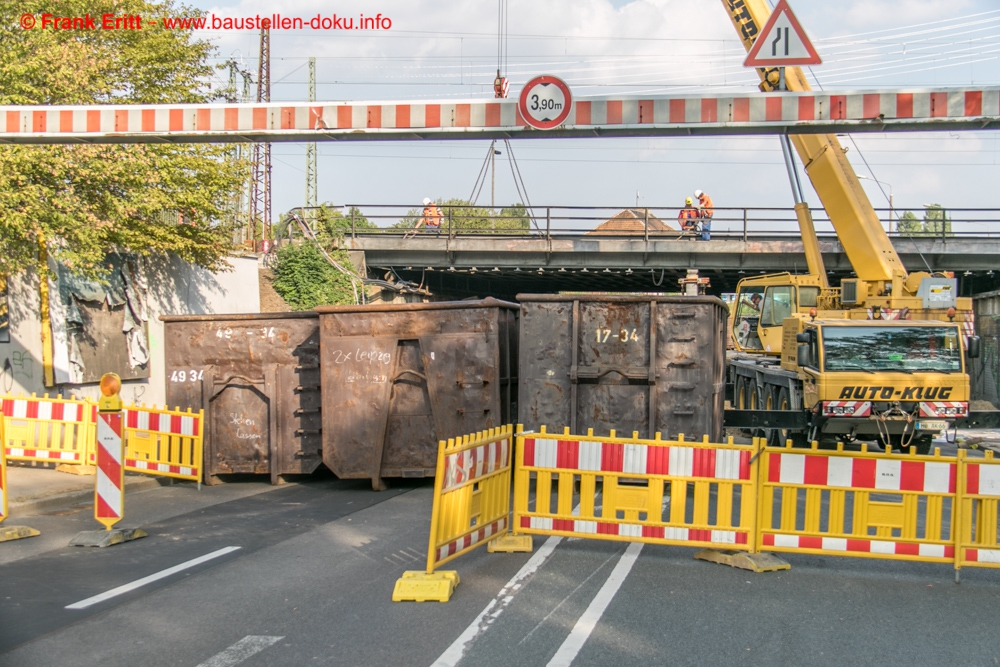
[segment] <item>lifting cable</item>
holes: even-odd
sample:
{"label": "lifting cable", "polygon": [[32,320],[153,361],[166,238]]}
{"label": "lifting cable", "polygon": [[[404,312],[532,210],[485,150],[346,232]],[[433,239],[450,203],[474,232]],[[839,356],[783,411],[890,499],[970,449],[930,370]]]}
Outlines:
{"label": "lifting cable", "polygon": [[360,301],[356,281],[364,285],[373,285],[391,291],[410,293],[419,292],[422,287],[415,287],[411,282],[403,280],[390,266],[390,270],[399,281],[398,284],[383,280],[362,277],[341,265],[330,256],[316,237],[314,233],[300,216],[295,213],[290,212],[286,215],[297,224],[305,237],[315,245],[330,265],[350,279],[354,296],[355,303],[366,303],[366,295],[363,289],[361,292]]}
{"label": "lifting cable", "polygon": [[489,163],[495,147],[496,140],[494,139],[490,145],[480,171],[473,186],[469,199],[470,202],[474,207],[484,185]]}

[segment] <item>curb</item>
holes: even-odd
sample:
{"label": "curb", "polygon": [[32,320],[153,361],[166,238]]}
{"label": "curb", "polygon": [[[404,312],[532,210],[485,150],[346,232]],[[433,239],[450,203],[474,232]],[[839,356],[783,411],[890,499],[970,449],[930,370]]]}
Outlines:
{"label": "curb", "polygon": [[[11,516],[36,510],[51,510],[80,504],[94,499],[94,489],[81,489],[81,490],[36,497],[22,497],[22,499],[11,499],[8,510]],[[125,491],[138,491],[160,486],[170,485],[172,481],[168,478],[163,480],[142,475],[126,475],[125,484]]]}

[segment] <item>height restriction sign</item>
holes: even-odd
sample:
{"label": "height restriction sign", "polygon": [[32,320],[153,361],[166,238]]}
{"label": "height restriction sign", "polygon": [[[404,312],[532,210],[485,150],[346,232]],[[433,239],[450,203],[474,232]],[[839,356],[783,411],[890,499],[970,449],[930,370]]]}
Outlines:
{"label": "height restriction sign", "polygon": [[548,75],[543,75],[530,80],[522,89],[519,100],[519,110],[522,118],[528,125],[537,129],[546,130],[557,127],[563,123],[569,115],[572,104],[572,98],[569,88],[566,83],[556,77]]}
{"label": "height restriction sign", "polygon": [[751,67],[777,67],[811,65],[821,64],[821,59],[785,0],[780,0],[748,53],[744,66]]}

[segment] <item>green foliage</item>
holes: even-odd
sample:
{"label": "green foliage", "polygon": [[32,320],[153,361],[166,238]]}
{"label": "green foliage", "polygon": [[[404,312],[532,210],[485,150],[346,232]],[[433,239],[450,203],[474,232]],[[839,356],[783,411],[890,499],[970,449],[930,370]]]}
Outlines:
{"label": "green foliage", "polygon": [[[277,264],[274,271],[276,276],[273,285],[278,294],[295,310],[308,310],[320,305],[338,305],[355,303],[350,278],[331,265],[312,241],[305,242],[284,245],[277,250]],[[343,250],[333,250],[330,254],[333,259],[346,268],[351,268],[351,264],[347,252]]]}
{"label": "green foliage", "polygon": [[[4,220],[0,272],[14,274],[38,265],[38,240],[44,238],[52,255],[76,271],[93,276],[99,274],[106,252],[117,250],[152,256],[171,252],[188,261],[212,269],[226,268],[225,258],[232,249],[232,228],[225,222],[228,206],[245,181],[248,166],[227,159],[231,149],[212,145],[149,145],[0,146],[0,220]],[[0,88],[0,104],[197,103],[215,99],[204,83],[213,70],[208,61],[215,47],[189,33],[145,25],[145,18],[168,16],[195,16],[200,12],[171,0],[25,0],[15,3],[0,3]],[[61,16],[141,15],[144,21],[142,30],[42,30],[41,14]],[[16,27],[22,13],[33,13],[39,23],[33,31]]]}
{"label": "green foliage", "polygon": [[948,218],[944,209],[938,204],[926,205],[923,220],[919,220],[911,211],[905,211],[898,221],[897,229],[900,234],[915,236],[939,236],[952,234],[952,221]]}
{"label": "green foliage", "polygon": [[[459,199],[450,199],[435,201],[443,216],[441,230],[447,231],[450,217],[451,229],[457,231],[480,231],[484,233],[500,233],[507,234],[521,229],[526,234],[530,229],[531,223],[525,206],[521,202],[502,208],[493,215],[488,207],[474,206],[469,200]],[[406,214],[393,228],[412,229],[423,216],[423,207],[410,209]]]}
{"label": "green foliage", "polygon": [[318,237],[323,243],[324,247],[328,247],[328,243],[340,244],[345,234],[349,234],[352,228],[352,215],[353,217],[353,226],[356,231],[378,229],[378,226],[368,220],[357,208],[353,207],[345,214],[324,204],[316,213],[314,228]]}
{"label": "green foliage", "polygon": [[897,229],[900,234],[916,235],[923,232],[923,224],[912,211],[905,211],[898,221],[897,225]]}

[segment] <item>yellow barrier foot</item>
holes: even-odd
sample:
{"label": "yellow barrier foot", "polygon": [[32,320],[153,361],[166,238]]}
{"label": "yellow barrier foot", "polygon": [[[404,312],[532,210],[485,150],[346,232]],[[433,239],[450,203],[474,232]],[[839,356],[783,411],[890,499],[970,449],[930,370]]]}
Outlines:
{"label": "yellow barrier foot", "polygon": [[86,465],[79,465],[61,464],[55,468],[56,471],[76,475],[96,475],[96,466]]}
{"label": "yellow barrier foot", "polygon": [[440,571],[429,573],[422,571],[406,571],[400,579],[396,582],[392,597],[393,602],[408,601],[414,601],[418,602],[429,601],[447,602],[460,581],[457,571]]}
{"label": "yellow barrier foot", "polygon": [[751,553],[740,551],[727,551],[712,549],[705,549],[694,554],[695,559],[722,564],[759,573],[773,571],[790,570],[792,565],[771,553]]}
{"label": "yellow barrier foot", "polygon": [[488,552],[493,553],[499,552],[510,553],[531,553],[533,549],[532,535],[504,535],[493,539],[488,542],[487,547]]}
{"label": "yellow barrier foot", "polygon": [[32,537],[40,535],[38,530],[25,526],[0,526],[0,542],[10,541],[20,539]]}
{"label": "yellow barrier foot", "polygon": [[84,531],[79,533],[70,541],[69,546],[81,546],[106,547],[141,538],[148,536],[146,532],[140,528],[135,528],[131,529],[114,529],[109,531],[105,530]]}

